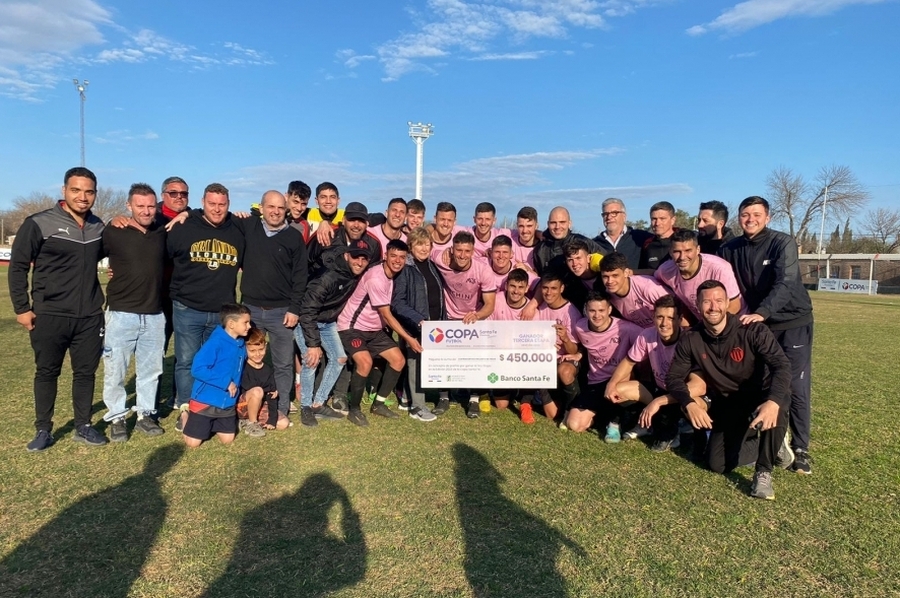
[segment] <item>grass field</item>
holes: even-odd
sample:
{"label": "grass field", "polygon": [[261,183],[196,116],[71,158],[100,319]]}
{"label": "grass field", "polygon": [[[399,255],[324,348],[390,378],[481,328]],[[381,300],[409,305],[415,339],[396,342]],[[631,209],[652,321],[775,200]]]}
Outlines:
{"label": "grass field", "polygon": [[[58,444],[44,454],[28,454],[23,448],[33,435],[32,356],[26,332],[15,323],[5,284],[0,285],[0,329],[3,339],[0,439],[0,596],[96,597],[399,596],[557,597],[564,596],[883,596],[900,594],[900,434],[897,423],[900,320],[900,298],[815,294],[813,476],[775,472],[776,502],[748,499],[749,469],[730,479],[698,468],[680,454],[653,454],[640,442],[606,446],[595,434],[576,435],[560,431],[541,418],[531,428],[520,424],[513,413],[493,411],[473,423],[457,407],[433,423],[373,420],[367,430],[339,421],[310,430],[299,427],[257,440],[243,436],[230,448],[212,442],[194,451],[183,450],[169,420],[163,437],[135,436],[125,444],[93,449],[71,442],[70,374],[61,376],[56,418]],[[102,416],[100,372],[96,395],[95,422]]]}

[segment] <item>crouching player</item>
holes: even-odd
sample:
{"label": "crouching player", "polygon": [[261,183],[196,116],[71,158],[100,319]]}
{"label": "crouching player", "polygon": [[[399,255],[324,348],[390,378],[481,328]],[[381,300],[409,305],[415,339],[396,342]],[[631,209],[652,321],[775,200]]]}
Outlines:
{"label": "crouching player", "polygon": [[568,359],[569,350],[566,345],[577,348],[571,340],[575,333],[575,325],[581,315],[576,307],[562,295],[567,291],[561,275],[554,270],[547,270],[540,279],[540,293],[542,300],[534,320],[551,322],[556,330],[559,362],[557,368],[558,389],[550,392],[550,400],[546,400],[543,405],[544,414],[549,419],[555,420],[559,412],[560,405],[564,412],[579,394],[578,376],[580,360]]}
{"label": "crouching player", "polygon": [[641,333],[641,328],[635,324],[611,316],[612,308],[607,297],[596,292],[590,292],[585,303],[585,316],[574,325],[574,339],[563,339],[568,354],[563,359],[567,361],[578,362],[583,358],[575,341],[582,346],[588,360],[588,386],[582,390],[571,404],[564,420],[565,427],[576,432],[586,431],[592,424],[595,416],[602,412],[611,415],[605,438],[608,442],[617,442],[620,438],[617,410],[605,397],[607,385],[617,366],[626,356],[630,348]]}
{"label": "crouching player", "polygon": [[[639,402],[644,405],[635,428],[625,433],[624,438],[630,439],[648,435],[652,424],[654,439],[651,449],[658,452],[678,447],[680,442],[678,424],[681,414],[680,404],[665,390],[666,378],[675,349],[682,332],[680,325],[682,308],[672,295],[664,295],[654,302],[654,326],[643,330],[626,356],[618,365],[607,386],[605,396],[613,404],[625,405]],[[702,378],[695,373],[691,373],[686,380],[692,399],[706,412],[706,403],[703,397],[706,391],[706,386]],[[653,376],[652,382],[648,381],[649,387],[640,381],[631,379],[637,365],[646,362],[650,365]],[[698,438],[705,440],[705,434],[697,434]]]}
{"label": "crouching player", "polygon": [[278,397],[273,368],[264,362],[267,345],[265,333],[256,328],[251,328],[247,335],[245,342],[247,357],[241,379],[241,394],[237,404],[237,411],[240,427],[250,437],[265,437],[265,430],[286,429],[289,425],[289,419],[277,409]]}
{"label": "crouching player", "polygon": [[230,444],[234,439],[236,431],[236,404],[246,353],[244,338],[250,329],[250,311],[246,306],[228,303],[222,306],[220,313],[221,326],[216,328],[197,353],[192,363],[191,372],[194,379],[188,410],[182,413],[183,437],[186,445],[191,448],[198,447],[215,434],[223,444]]}

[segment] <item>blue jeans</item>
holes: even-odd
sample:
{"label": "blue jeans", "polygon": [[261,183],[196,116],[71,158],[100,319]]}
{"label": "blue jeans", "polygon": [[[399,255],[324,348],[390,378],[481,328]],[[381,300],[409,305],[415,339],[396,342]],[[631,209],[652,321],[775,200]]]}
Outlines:
{"label": "blue jeans", "polygon": [[290,405],[290,396],[293,374],[294,344],[294,331],[283,324],[288,308],[283,307],[264,309],[253,305],[245,304],[250,309],[252,322],[255,327],[268,334],[268,341],[274,372],[276,387],[278,394],[278,410],[284,414],[288,414]]}
{"label": "blue jeans", "polygon": [[317,323],[321,339],[321,346],[327,358],[327,363],[318,389],[313,400],[313,390],[315,385],[316,369],[308,367],[304,361],[308,350],[301,326],[297,325],[294,331],[295,340],[300,350],[302,367],[301,374],[301,395],[300,399],[301,407],[308,407],[325,403],[345,364],[346,354],[339,336],[336,322],[329,323]]}
{"label": "blue jeans", "polygon": [[162,372],[165,337],[165,317],[163,313],[146,315],[107,310],[105,317],[105,331],[103,352],[104,372],[103,399],[108,411],[104,418],[107,422],[127,416],[130,410],[126,406],[127,396],[124,385],[132,355],[135,359],[136,377],[136,405],[134,410],[143,414],[152,414],[156,412],[156,396],[158,379]]}
{"label": "blue jeans", "polygon": [[175,337],[175,378],[177,393],[176,408],[190,400],[194,381],[191,370],[194,357],[201,347],[208,339],[217,326],[221,325],[218,312],[205,312],[192,309],[173,299],[173,325]]}

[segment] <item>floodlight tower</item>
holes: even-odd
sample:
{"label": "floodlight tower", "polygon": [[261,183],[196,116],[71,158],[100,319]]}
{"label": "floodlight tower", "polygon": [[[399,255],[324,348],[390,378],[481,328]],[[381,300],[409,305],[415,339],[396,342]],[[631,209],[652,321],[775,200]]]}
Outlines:
{"label": "floodlight tower", "polygon": [[84,113],[84,106],[86,99],[85,91],[89,84],[89,80],[80,81],[77,78],[73,79],[73,83],[79,93],[80,101],[80,140],[81,166],[85,167],[85,136]]}
{"label": "floodlight tower", "polygon": [[417,147],[416,156],[416,185],[415,198],[422,200],[422,195],[423,171],[424,149],[424,143],[433,133],[433,127],[431,123],[425,124],[420,122],[415,124],[410,121],[408,122],[409,130],[409,135],[413,140]]}

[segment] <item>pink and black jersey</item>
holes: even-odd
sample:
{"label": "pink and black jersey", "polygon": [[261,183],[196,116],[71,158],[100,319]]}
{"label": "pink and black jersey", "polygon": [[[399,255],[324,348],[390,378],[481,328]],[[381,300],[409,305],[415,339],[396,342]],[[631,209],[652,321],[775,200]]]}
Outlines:
{"label": "pink and black jersey", "polygon": [[528,301],[524,302],[520,308],[512,308],[508,303],[505,294],[498,292],[495,303],[494,311],[488,320],[501,321],[516,321],[520,320],[521,312],[528,303]]}
{"label": "pink and black jersey", "polygon": [[[376,238],[381,245],[382,250],[382,254],[385,258],[387,254],[387,244],[391,239],[386,236],[383,230],[383,225],[382,225],[367,228],[367,232]],[[406,240],[406,234],[401,232],[399,239],[405,242]]]}
{"label": "pink and black jersey", "polygon": [[469,268],[464,271],[458,271],[444,265],[440,262],[435,262],[444,279],[444,294],[448,319],[462,319],[467,313],[476,311],[483,306],[482,294],[495,292],[496,288],[490,267],[473,259]]}
{"label": "pink and black jersey", "polygon": [[493,241],[500,235],[512,236],[510,230],[505,228],[491,228],[488,239],[484,241],[479,240],[475,227],[471,227],[469,230],[475,238],[474,252],[473,256],[487,263],[489,259],[489,255]]}
{"label": "pink and black jersey", "polygon": [[[576,322],[581,318],[581,314],[575,306],[568,302],[564,306],[557,308],[551,308],[545,303],[539,307],[535,316],[535,320],[545,321],[564,326],[570,339],[574,340],[576,339],[574,330]],[[566,355],[565,349],[559,342],[558,347],[558,355]]]}
{"label": "pink and black jersey", "polygon": [[[510,273],[514,268],[514,264],[511,264],[509,270],[502,274],[497,273],[490,265],[488,269],[495,282],[497,293],[503,293],[506,288],[506,283]],[[532,295],[539,282],[540,278],[532,271],[525,271],[528,275],[528,292],[530,297]]]}
{"label": "pink and black jersey", "polygon": [[513,260],[514,264],[522,263],[528,265],[528,267],[534,270],[534,265],[533,254],[537,243],[535,239],[532,246],[523,246],[519,240],[518,231],[512,231],[511,236],[513,244]]}
{"label": "pink and black jersey", "polygon": [[638,364],[648,359],[651,366],[656,384],[661,389],[665,390],[665,383],[671,361],[674,355],[677,343],[664,344],[659,337],[658,331],[654,326],[643,330],[636,340],[627,355],[630,360]]}
{"label": "pink and black jersey", "polygon": [[742,297],[731,265],[723,259],[712,255],[700,255],[700,266],[695,274],[688,279],[684,279],[680,273],[674,261],[670,260],[661,264],[655,272],[655,276],[657,280],[671,289],[673,293],[699,320],[702,316],[696,300],[697,289],[702,283],[710,279],[719,281],[724,285],[729,299],[740,298],[740,310],[737,315],[747,314],[747,307]]}
{"label": "pink and black jersey", "polygon": [[637,275],[629,277],[629,291],[623,298],[615,294],[610,294],[610,302],[618,311],[624,319],[634,323],[643,328],[654,326],[654,305],[657,299],[670,294],[669,290],[650,276]]}
{"label": "pink and black jersey", "polygon": [[339,314],[337,321],[338,330],[378,331],[384,327],[384,323],[376,308],[390,306],[393,288],[393,280],[386,275],[382,264],[365,271],[356,288]]}
{"label": "pink and black jersey", "polygon": [[454,226],[451,232],[450,239],[444,243],[436,243],[432,236],[432,250],[429,258],[436,264],[443,264],[444,260],[443,255],[445,250],[451,249],[453,237],[460,231],[469,231],[466,227],[455,225]]}
{"label": "pink and black jersey", "polygon": [[588,379],[589,384],[598,384],[609,380],[621,360],[628,355],[630,349],[640,334],[642,329],[636,324],[613,317],[610,325],[605,331],[595,332],[590,329],[588,318],[581,318],[574,326],[574,337],[586,350],[589,364]]}

